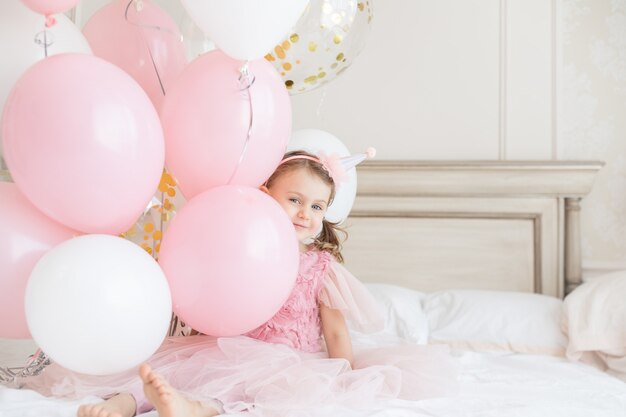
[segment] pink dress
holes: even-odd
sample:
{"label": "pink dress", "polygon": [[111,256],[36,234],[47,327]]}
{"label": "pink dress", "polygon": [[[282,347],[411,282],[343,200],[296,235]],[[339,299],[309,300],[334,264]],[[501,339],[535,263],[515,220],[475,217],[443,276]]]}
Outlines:
{"label": "pink dress", "polygon": [[[312,250],[301,254],[299,273],[290,297],[271,320],[246,335],[232,338],[216,338],[208,336],[175,337],[166,339],[161,347],[147,362],[176,388],[192,399],[216,398],[221,402],[226,412],[251,412],[256,415],[277,416],[302,415],[303,410],[318,408],[320,404],[335,406],[365,407],[373,401],[396,398],[415,400],[456,394],[456,367],[445,346],[401,345],[355,351],[354,371],[344,359],[329,359],[324,351],[319,312],[319,303],[342,311],[354,330],[369,332],[381,329],[383,324],[376,302],[366,288],[328,253]],[[108,376],[87,376],[74,373],[53,364],[40,376],[26,379],[24,386],[53,396],[76,397],[91,395],[105,397],[122,392],[131,392],[137,400],[139,413],[151,409],[143,396],[142,385],[135,370]]]}

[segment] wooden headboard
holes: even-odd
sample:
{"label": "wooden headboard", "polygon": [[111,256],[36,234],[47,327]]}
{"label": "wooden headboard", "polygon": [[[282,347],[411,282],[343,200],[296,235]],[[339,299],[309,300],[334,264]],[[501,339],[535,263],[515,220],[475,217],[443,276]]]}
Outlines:
{"label": "wooden headboard", "polygon": [[590,192],[596,174],[603,165],[599,162],[573,161],[487,161],[370,161],[359,166],[357,197],[349,219],[345,223],[349,236],[343,252],[349,270],[365,282],[385,282],[425,291],[454,288],[495,289],[532,292],[562,297],[580,284],[582,276],[580,244],[580,200]]}

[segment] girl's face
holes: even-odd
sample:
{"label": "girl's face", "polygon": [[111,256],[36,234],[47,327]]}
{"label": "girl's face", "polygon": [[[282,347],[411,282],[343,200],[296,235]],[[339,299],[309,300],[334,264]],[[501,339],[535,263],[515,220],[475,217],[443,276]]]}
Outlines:
{"label": "girl's face", "polygon": [[322,221],[327,210],[332,188],[319,178],[305,169],[298,169],[287,173],[274,180],[271,187],[266,190],[283,208],[294,225],[297,237],[301,244],[301,249],[305,249],[303,241],[317,235],[321,229]]}

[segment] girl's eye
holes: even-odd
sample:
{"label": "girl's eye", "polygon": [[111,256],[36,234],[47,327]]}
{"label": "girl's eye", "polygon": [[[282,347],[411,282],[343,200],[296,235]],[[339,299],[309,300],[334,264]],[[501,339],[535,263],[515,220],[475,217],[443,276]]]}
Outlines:
{"label": "girl's eye", "polygon": [[290,200],[293,203],[297,203],[295,204],[299,203],[299,200],[297,198],[289,198],[289,202]]}
{"label": "girl's eye", "polygon": [[315,210],[316,210],[320,211],[324,209],[319,205],[316,204],[311,207]]}

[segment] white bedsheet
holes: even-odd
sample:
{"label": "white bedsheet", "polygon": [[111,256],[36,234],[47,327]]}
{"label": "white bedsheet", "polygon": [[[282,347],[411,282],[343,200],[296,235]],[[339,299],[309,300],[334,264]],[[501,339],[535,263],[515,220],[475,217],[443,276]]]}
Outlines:
{"label": "white bedsheet", "polygon": [[[335,417],[339,416],[378,417],[388,416],[473,417],[626,417],[626,383],[588,366],[559,358],[521,354],[499,354],[455,351],[461,365],[460,383],[461,389],[459,397],[434,399],[415,402],[396,400],[378,403],[375,409],[361,410],[356,403],[354,409],[320,408],[313,410],[303,410],[299,416]],[[0,417],[59,417],[74,416],[79,404],[96,401],[96,398],[86,398],[79,401],[67,401],[45,398],[32,391],[10,389],[0,386]],[[156,417],[155,411],[143,415]]]}

